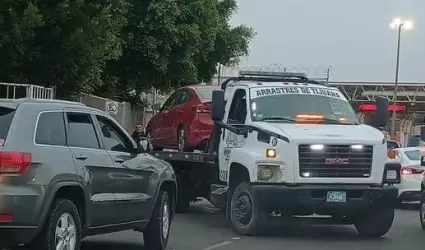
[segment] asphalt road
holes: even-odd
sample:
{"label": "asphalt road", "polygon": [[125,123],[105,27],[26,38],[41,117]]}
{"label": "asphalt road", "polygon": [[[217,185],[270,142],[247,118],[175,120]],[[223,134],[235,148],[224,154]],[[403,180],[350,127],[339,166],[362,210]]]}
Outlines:
{"label": "asphalt road", "polygon": [[[405,206],[397,211],[394,225],[389,233],[381,239],[362,239],[358,237],[354,228],[350,226],[304,226],[273,228],[267,236],[257,237],[241,237],[236,235],[229,226],[227,226],[222,214],[211,208],[206,203],[192,206],[190,214],[178,214],[172,224],[171,237],[168,245],[170,250],[258,250],[262,249],[273,250],[289,249],[294,250],[342,250],[425,250],[425,234],[420,227],[418,207],[414,205]],[[85,239],[82,248],[84,250],[144,250],[141,234],[136,232],[123,232],[114,234],[93,237]]]}

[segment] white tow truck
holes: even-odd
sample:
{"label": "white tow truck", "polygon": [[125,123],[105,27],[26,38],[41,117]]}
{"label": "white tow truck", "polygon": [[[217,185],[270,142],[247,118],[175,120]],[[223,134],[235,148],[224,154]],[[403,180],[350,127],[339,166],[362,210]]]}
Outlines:
{"label": "white tow truck", "polygon": [[387,147],[385,138],[378,128],[386,126],[388,118],[388,100],[384,98],[376,98],[377,108],[374,127],[367,125],[359,124],[355,113],[349,102],[338,89],[310,80],[302,74],[293,73],[241,72],[240,76],[226,80],[222,85],[222,89],[213,93],[211,115],[215,123],[208,148],[202,153],[152,151],[151,154],[172,163],[178,178],[179,187],[178,202],[178,212],[187,212],[190,202],[196,201],[198,197],[204,197],[223,210],[237,233],[243,235],[254,235],[261,232],[271,220],[277,220],[277,216],[284,220],[315,215],[328,216],[327,221],[336,224],[354,224],[360,236],[379,237],[385,234],[391,228],[394,217],[394,209],[397,203],[397,189],[392,185],[400,182],[400,164],[396,162],[387,162]]}

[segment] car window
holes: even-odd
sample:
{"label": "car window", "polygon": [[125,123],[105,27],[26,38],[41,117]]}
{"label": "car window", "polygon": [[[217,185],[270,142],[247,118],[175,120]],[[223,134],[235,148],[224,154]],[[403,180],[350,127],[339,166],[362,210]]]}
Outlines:
{"label": "car window", "polygon": [[107,118],[102,116],[96,116],[100,126],[103,138],[104,145],[106,150],[114,151],[131,153],[132,147],[133,149],[133,144],[129,138],[125,134],[114,122]]}
{"label": "car window", "polygon": [[169,109],[169,108],[173,107],[175,102],[178,97],[179,91],[175,92],[166,100],[166,101],[162,107],[161,110]]}
{"label": "car window", "polygon": [[387,148],[388,150],[392,149],[399,148],[399,146],[397,142],[395,141],[387,141]]}
{"label": "car window", "polygon": [[408,159],[413,161],[417,161],[421,160],[421,155],[419,150],[412,150],[410,151],[405,151],[404,153]]}
{"label": "car window", "polygon": [[99,142],[95,130],[92,120],[90,115],[85,113],[67,113],[67,125],[68,131],[67,136],[68,146],[75,147],[87,148],[100,149]]}
{"label": "car window", "polygon": [[11,123],[15,114],[15,109],[12,109],[4,107],[0,107],[0,140],[5,140],[9,131]]}
{"label": "car window", "polygon": [[180,105],[185,103],[189,100],[190,94],[186,89],[181,89],[177,99],[173,106]]}
{"label": "car window", "polygon": [[228,118],[228,123],[231,124],[244,124],[246,119],[247,114],[246,95],[246,91],[243,89],[240,89],[236,90],[232,101]]}
{"label": "car window", "polygon": [[198,95],[201,100],[206,100],[211,101],[212,99],[212,94],[215,89],[211,88],[197,88],[196,91]]}
{"label": "car window", "polygon": [[64,120],[62,112],[45,112],[40,114],[37,125],[35,140],[35,143],[39,144],[61,146],[66,146],[66,137]]}

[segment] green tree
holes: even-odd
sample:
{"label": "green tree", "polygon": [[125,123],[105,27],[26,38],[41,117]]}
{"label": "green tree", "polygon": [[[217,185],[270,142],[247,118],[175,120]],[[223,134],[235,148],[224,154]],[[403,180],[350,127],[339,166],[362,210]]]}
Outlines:
{"label": "green tree", "polygon": [[126,22],[126,16],[129,5],[125,1],[117,0],[93,0],[89,1],[79,0],[35,0],[31,1],[25,0],[1,0],[0,5],[0,50],[1,54],[0,61],[0,81],[37,84],[47,86],[56,86],[60,97],[79,92],[90,92],[102,85],[105,66],[107,61],[117,59],[121,56],[122,46],[121,31]]}
{"label": "green tree", "polygon": [[92,93],[137,103],[141,92],[153,87],[162,90],[167,90],[181,86],[210,80],[216,71],[216,65],[220,63],[225,65],[237,62],[239,57],[248,54],[248,46],[255,33],[247,26],[230,27],[229,22],[230,16],[237,10],[236,0],[90,0],[1,0],[0,8],[0,81],[34,84],[57,87],[59,97],[64,97],[81,92]]}
{"label": "green tree", "polygon": [[216,67],[218,63],[225,65],[236,63],[240,57],[249,54],[249,43],[255,34],[251,28],[244,26],[231,27],[228,21],[238,8],[235,0],[147,0],[143,1],[130,0],[132,7],[128,17],[128,23],[122,32],[125,42],[122,55],[119,60],[110,61],[105,79],[105,84],[97,89],[97,93],[104,95],[113,95],[121,99],[137,102],[140,93],[153,87],[162,90],[167,90],[185,85],[194,84],[204,81],[209,81],[216,72]]}

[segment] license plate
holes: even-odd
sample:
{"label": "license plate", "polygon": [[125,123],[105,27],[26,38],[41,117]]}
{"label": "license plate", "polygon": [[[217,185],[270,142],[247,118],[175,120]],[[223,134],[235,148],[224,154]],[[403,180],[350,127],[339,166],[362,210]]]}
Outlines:
{"label": "license plate", "polygon": [[342,203],[346,202],[346,192],[344,191],[328,191],[326,200],[327,202]]}

